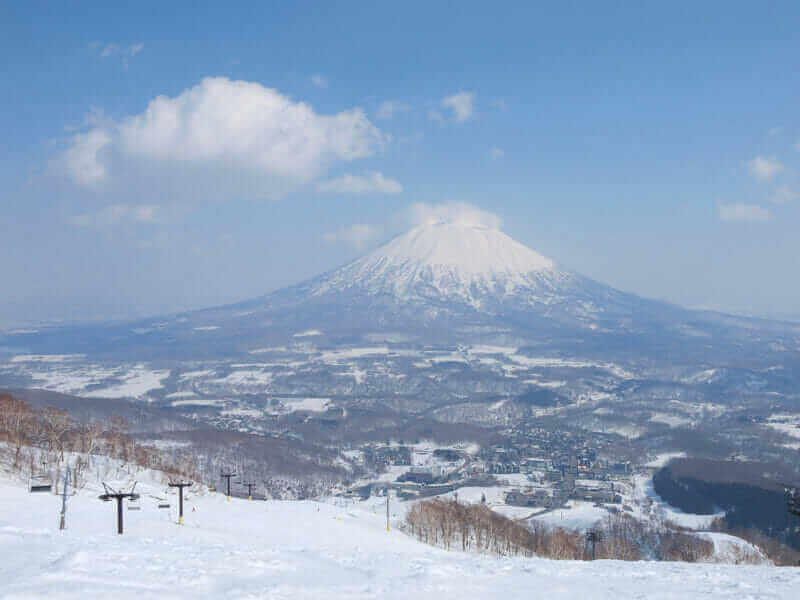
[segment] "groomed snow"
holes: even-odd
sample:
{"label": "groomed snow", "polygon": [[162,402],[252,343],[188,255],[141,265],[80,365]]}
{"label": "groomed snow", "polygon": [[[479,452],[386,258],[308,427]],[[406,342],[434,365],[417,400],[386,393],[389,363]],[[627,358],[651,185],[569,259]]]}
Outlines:
{"label": "groomed snow", "polygon": [[125,535],[114,534],[114,507],[96,499],[96,488],[69,500],[66,532],[57,531],[60,498],[47,494],[28,494],[21,485],[0,480],[0,595],[6,600],[35,598],[124,600],[225,598],[316,599],[502,599],[530,598],[618,600],[622,598],[676,599],[724,598],[795,599],[800,582],[800,569],[762,566],[608,561],[585,562],[491,556],[450,552],[423,544],[394,528],[387,533],[382,502],[250,502],[212,494],[198,497],[190,490],[185,509],[185,527],[175,525],[173,511],[159,510],[149,493],[143,494],[141,511],[125,511]]}

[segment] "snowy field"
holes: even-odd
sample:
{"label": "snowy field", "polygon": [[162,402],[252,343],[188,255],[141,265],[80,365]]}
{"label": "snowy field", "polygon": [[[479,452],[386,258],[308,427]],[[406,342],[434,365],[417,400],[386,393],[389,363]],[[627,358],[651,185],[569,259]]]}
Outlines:
{"label": "snowy field", "polygon": [[114,534],[114,508],[96,499],[97,490],[88,490],[69,501],[66,532],[56,530],[59,499],[49,494],[28,494],[21,484],[0,478],[0,598],[110,598],[178,598],[359,599],[364,598],[429,599],[545,598],[550,599],[693,598],[796,598],[800,584],[800,569],[732,565],[599,561],[593,563],[485,556],[445,551],[416,542],[394,527],[387,533],[381,502],[356,503],[339,499],[327,503],[226,500],[219,494],[192,496],[186,503],[186,526],[178,527],[169,511],[159,510],[150,495],[159,485],[144,486],[141,511],[125,511],[125,535]]}
{"label": "snowy field", "polygon": [[[720,511],[710,515],[701,515],[686,513],[677,508],[671,506],[658,496],[653,487],[652,477],[645,475],[635,475],[633,479],[634,484],[633,499],[637,507],[645,504],[647,499],[651,501],[653,511],[665,519],[684,527],[695,530],[708,528],[714,518],[724,516],[726,512]],[[641,514],[636,515],[641,518]]]}

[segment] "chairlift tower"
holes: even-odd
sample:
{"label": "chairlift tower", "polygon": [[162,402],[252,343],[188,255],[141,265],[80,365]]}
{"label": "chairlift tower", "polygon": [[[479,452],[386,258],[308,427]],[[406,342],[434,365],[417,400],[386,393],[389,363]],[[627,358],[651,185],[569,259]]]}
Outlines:
{"label": "chairlift tower", "polygon": [[586,533],[586,541],[591,544],[592,554],[592,560],[595,560],[596,556],[596,545],[601,542],[602,542],[603,538],[602,532],[595,530],[591,530]]}
{"label": "chairlift tower", "polygon": [[105,493],[97,497],[105,502],[116,500],[117,504],[117,527],[119,536],[123,534],[123,512],[122,505],[125,498],[132,500],[138,500],[140,495],[133,492],[136,486],[136,482],[129,492],[120,492],[103,483]]}
{"label": "chairlift tower", "polygon": [[256,483],[254,482],[244,482],[244,481],[240,484],[248,488],[248,500],[252,500],[252,492],[256,485]]}
{"label": "chairlift tower", "polygon": [[390,502],[391,488],[387,487],[386,490],[386,532],[390,531]]}
{"label": "chairlift tower", "polygon": [[221,477],[226,479],[227,485],[227,500],[230,501],[231,495],[231,478],[236,476],[236,472],[221,472]]}
{"label": "chairlift tower", "polygon": [[178,488],[179,506],[179,525],[183,525],[183,489],[186,487],[191,487],[193,482],[186,482],[180,481],[174,482],[170,481],[167,486],[173,488]]}

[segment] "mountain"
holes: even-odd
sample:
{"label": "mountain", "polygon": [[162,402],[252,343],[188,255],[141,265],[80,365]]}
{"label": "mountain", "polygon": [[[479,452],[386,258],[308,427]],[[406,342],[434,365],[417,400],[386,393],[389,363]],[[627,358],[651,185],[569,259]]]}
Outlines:
{"label": "mountain", "polygon": [[[498,230],[471,222],[439,222],[424,223],[349,264],[307,281],[249,301],[157,319],[107,326],[70,327],[4,335],[0,344],[13,352],[79,353],[146,360],[157,358],[207,358],[243,355],[266,346],[294,344],[306,338],[330,346],[371,341],[397,341],[421,345],[489,343],[535,345],[555,351],[588,354],[643,354],[657,358],[699,359],[710,354],[762,355],[767,346],[795,339],[796,326],[787,329],[784,324],[691,310],[625,293],[564,268]],[[742,346],[757,341],[754,348]]]}
{"label": "mountain", "polygon": [[480,309],[483,299],[493,296],[506,296],[516,293],[537,292],[543,295],[553,293],[569,275],[565,271],[558,269],[553,261],[520,244],[498,230],[476,225],[443,222],[423,225],[397,237],[368,255],[332,272],[314,284],[312,293],[316,295],[355,288],[373,295],[387,294],[403,301],[447,300],[464,302]]}
{"label": "mountain", "polygon": [[[561,266],[497,230],[468,222],[424,224],[350,263],[309,280],[242,303],[129,323],[44,329],[0,335],[0,387],[37,388],[83,398],[137,399],[204,426],[274,435],[283,439],[357,443],[398,438],[483,439],[483,427],[511,426],[522,431],[541,426],[543,417],[603,435],[614,433],[629,438],[653,439],[667,451],[693,444],[704,449],[715,438],[714,452],[723,457],[734,450],[730,440],[742,440],[742,451],[753,452],[752,440],[772,439],[757,451],[779,457],[791,441],[764,429],[771,418],[795,414],[800,383],[800,325],[689,310],[614,289]],[[678,442],[666,435],[671,429],[694,437]],[[791,420],[774,423],[794,433]]]}

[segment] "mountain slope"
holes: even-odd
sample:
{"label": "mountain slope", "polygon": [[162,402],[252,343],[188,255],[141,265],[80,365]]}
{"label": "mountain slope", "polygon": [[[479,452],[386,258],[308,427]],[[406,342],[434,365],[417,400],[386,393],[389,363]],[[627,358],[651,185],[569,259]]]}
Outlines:
{"label": "mountain slope", "polygon": [[353,600],[371,598],[465,599],[518,598],[534,597],[615,599],[624,598],[795,598],[800,574],[797,568],[676,563],[603,561],[584,562],[515,557],[500,557],[446,551],[423,544],[393,528],[387,533],[382,502],[340,505],[311,502],[251,502],[235,499],[227,503],[221,494],[197,495],[190,488],[185,506],[185,527],[175,525],[175,495],[169,495],[170,511],[158,509],[156,496],[166,497],[167,488],[145,481],[136,488],[142,492],[141,511],[124,511],[125,534],[116,536],[114,507],[98,500],[99,483],[94,482],[68,501],[66,531],[57,531],[60,498],[49,494],[32,494],[0,475],[0,577],[3,599],[40,597],[143,599],[156,598],[324,598]]}

